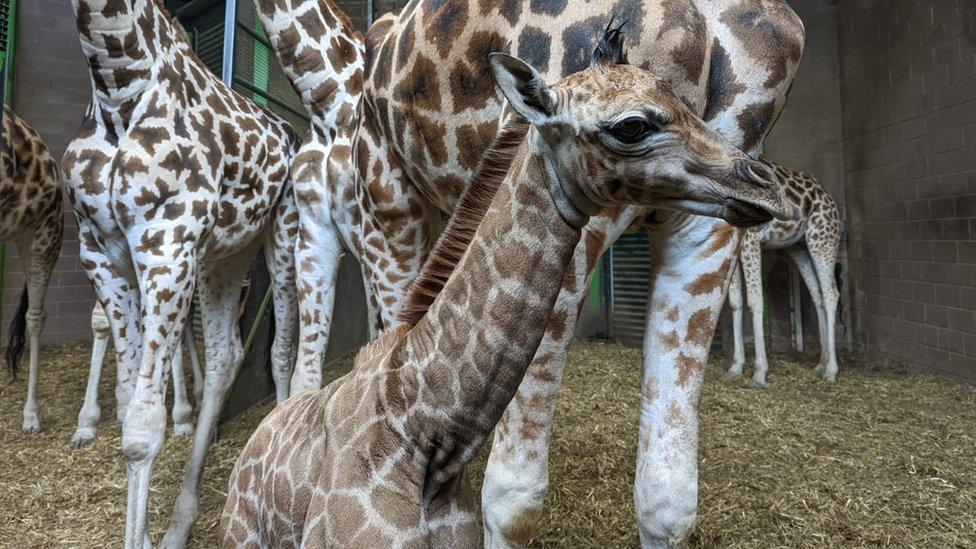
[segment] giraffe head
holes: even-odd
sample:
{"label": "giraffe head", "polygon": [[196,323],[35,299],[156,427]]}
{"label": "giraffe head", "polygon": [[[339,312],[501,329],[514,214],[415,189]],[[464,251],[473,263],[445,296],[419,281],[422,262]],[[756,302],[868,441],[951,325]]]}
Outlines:
{"label": "giraffe head", "polygon": [[668,207],[698,214],[719,217],[737,226],[752,226],[775,218],[786,219],[794,216],[771,169],[750,158],[706,124],[671,92],[667,84],[649,72],[627,64],[620,30],[609,28],[594,52],[591,66],[549,87],[535,69],[518,58],[499,53],[490,54],[490,63],[499,87],[512,107],[536,129],[535,136],[566,197],[581,211],[592,216],[605,206],[628,204]]}

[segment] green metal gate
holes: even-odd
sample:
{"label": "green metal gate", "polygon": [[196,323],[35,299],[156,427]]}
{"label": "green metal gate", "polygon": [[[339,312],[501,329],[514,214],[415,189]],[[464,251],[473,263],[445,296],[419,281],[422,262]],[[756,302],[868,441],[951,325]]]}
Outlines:
{"label": "green metal gate", "polygon": [[[17,40],[17,0],[0,0],[0,104],[6,103],[12,96],[14,76],[15,52]],[[0,311],[3,311],[3,296],[5,285],[5,263],[6,249],[4,245],[0,243]],[[3,112],[0,108],[0,132],[3,127]]]}
{"label": "green metal gate", "polygon": [[611,318],[612,336],[626,345],[638,347],[642,345],[645,325],[646,304],[649,288],[650,266],[649,243],[646,228],[622,235],[612,247],[610,259],[611,269]]}

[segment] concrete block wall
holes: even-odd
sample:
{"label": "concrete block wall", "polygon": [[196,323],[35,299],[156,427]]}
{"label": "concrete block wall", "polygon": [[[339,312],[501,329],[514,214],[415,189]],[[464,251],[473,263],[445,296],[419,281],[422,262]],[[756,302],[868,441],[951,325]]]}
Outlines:
{"label": "concrete block wall", "polygon": [[[13,103],[15,111],[39,132],[56,158],[60,159],[65,147],[79,125],[90,97],[90,82],[79,44],[71,3],[63,0],[30,0],[19,2],[19,34],[15,88]],[[73,214],[69,212],[66,216],[65,238],[61,255],[47,295],[46,310],[48,315],[43,337],[44,343],[64,343],[90,337],[90,314],[95,296],[79,262],[77,230]],[[13,246],[7,246],[7,258],[1,330],[4,345],[10,318],[16,309],[24,282],[19,256]]]}
{"label": "concrete block wall", "polygon": [[839,0],[837,8],[843,125],[844,175],[851,231],[849,245],[857,339],[864,347],[966,377],[976,378],[976,3],[969,0]]}

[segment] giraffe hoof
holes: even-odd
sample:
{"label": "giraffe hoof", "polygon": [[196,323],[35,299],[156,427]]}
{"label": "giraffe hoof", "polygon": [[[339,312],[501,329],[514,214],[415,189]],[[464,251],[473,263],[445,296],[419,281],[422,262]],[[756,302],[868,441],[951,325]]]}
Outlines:
{"label": "giraffe hoof", "polygon": [[824,381],[830,384],[836,384],[836,373],[823,373],[822,377]]}
{"label": "giraffe hoof", "polygon": [[80,428],[76,430],[69,443],[70,447],[75,450],[82,450],[88,448],[93,443],[97,436],[97,430],[90,428]]}
{"label": "giraffe hoof", "polygon": [[194,429],[194,423],[175,423],[173,426],[173,435],[176,437],[192,436]]}
{"label": "giraffe hoof", "polygon": [[39,419],[36,415],[30,415],[26,417],[25,416],[22,427],[22,432],[26,435],[30,436],[38,434],[41,431]]}
{"label": "giraffe hoof", "polygon": [[765,382],[758,381],[754,379],[751,379],[746,382],[745,387],[751,389],[767,389],[769,385]]}
{"label": "giraffe hoof", "polygon": [[741,375],[741,371],[737,371],[729,370],[722,377],[723,381],[732,381],[736,379]]}
{"label": "giraffe hoof", "polygon": [[813,371],[814,375],[821,376],[825,375],[826,371],[826,366],[822,364],[818,364],[818,365]]}

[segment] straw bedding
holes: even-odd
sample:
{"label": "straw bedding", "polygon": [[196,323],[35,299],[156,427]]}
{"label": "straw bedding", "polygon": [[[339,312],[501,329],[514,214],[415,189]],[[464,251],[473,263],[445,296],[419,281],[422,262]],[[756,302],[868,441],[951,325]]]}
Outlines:
{"label": "straw bedding", "polygon": [[[700,513],[693,545],[706,547],[867,546],[976,547],[976,386],[920,373],[906,366],[878,359],[843,357],[840,384],[828,387],[808,373],[816,358],[776,355],[771,363],[770,390],[756,391],[719,380],[725,359],[712,359],[702,402]],[[124,522],[125,477],[115,416],[112,366],[106,365],[100,399],[103,406],[100,438],[89,449],[78,452],[67,448],[84,392],[89,352],[85,345],[44,349],[40,385],[43,433],[30,439],[19,434],[25,381],[0,382],[0,539],[5,546],[117,547]],[[574,344],[558,405],[547,512],[536,546],[635,546],[637,542],[632,495],[641,352],[611,344]],[[213,547],[228,475],[240,448],[270,406],[264,404],[224,426],[209,460],[202,488],[201,514],[190,541],[191,547]],[[151,505],[155,540],[163,533],[181,478],[190,440],[170,438],[155,468]],[[483,458],[472,465],[473,478],[481,477]],[[348,366],[348,359],[335,365],[334,372]]]}

